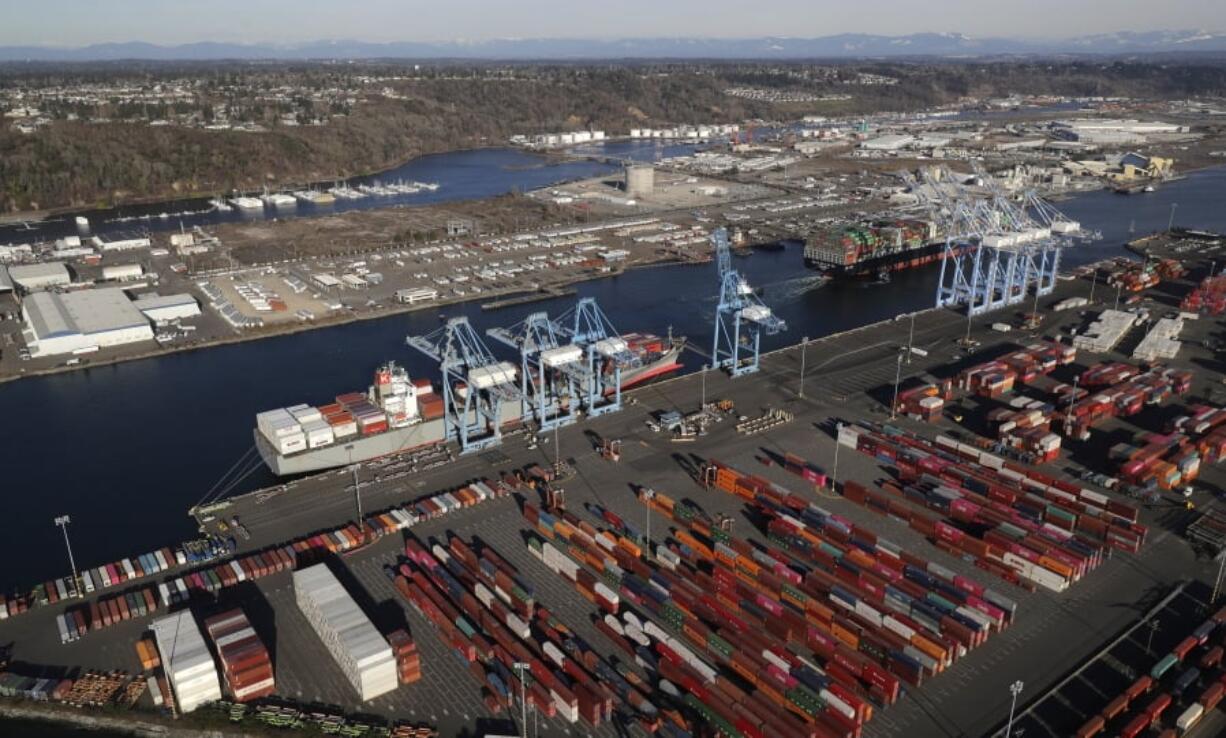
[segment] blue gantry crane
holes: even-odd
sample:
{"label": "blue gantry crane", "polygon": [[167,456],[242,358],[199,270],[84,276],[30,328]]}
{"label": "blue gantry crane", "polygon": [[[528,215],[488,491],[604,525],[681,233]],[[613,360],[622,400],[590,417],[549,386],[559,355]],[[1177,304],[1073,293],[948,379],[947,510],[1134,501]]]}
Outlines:
{"label": "blue gantry crane", "polygon": [[509,328],[492,328],[486,331],[490,337],[519,351],[521,359],[520,371],[522,408],[523,416],[535,418],[541,430],[548,430],[575,422],[580,395],[580,388],[586,385],[582,349],[568,342],[567,333],[543,312],[535,312]]}
{"label": "blue gantry crane", "polygon": [[928,207],[946,240],[936,298],[937,307],[965,305],[970,316],[974,316],[1022,302],[1031,289],[1036,296],[1050,294],[1055,287],[1062,249],[1083,236],[1080,224],[1068,218],[1031,190],[1014,196],[1004,190],[999,181],[975,164],[975,185],[969,186],[959,181],[959,176],[942,167],[921,169],[923,184],[907,177],[920,203]]}
{"label": "blue gantry crane", "polygon": [[462,453],[477,451],[501,442],[502,411],[506,405],[519,400],[519,392],[516,388],[516,368],[512,363],[497,360],[464,316],[449,319],[443,327],[423,336],[410,336],[405,339],[407,344],[439,362],[442,375],[445,437],[458,442]]}
{"label": "blue gantry crane", "polygon": [[761,334],[774,335],[786,329],[786,323],[772,312],[760,299],[742,276],[732,267],[729,239],[726,229],[721,227],[713,232],[711,237],[718,265],[720,284],[719,302],[716,309],[712,358],[715,367],[727,367],[733,377],[755,372],[759,369]]}
{"label": "blue gantry crane", "polygon": [[622,371],[640,364],[639,358],[635,355],[593,298],[581,298],[575,306],[558,317],[556,323],[565,333],[571,344],[582,349],[586,358],[583,386],[585,412],[590,416],[597,416],[620,410],[622,406]]}

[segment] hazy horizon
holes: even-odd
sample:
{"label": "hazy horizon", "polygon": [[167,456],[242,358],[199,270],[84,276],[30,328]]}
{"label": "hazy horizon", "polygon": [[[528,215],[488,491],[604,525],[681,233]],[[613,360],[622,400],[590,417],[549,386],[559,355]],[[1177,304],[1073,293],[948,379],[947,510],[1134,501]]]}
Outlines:
{"label": "hazy horizon", "polygon": [[722,38],[739,39],[768,36],[800,39],[851,33],[897,36],[919,33],[958,33],[980,38],[1057,39],[1108,33],[1203,28],[1211,31],[1226,26],[1226,14],[1217,0],[1170,0],[1166,2],[1085,2],[1034,0],[1028,3],[987,3],[970,0],[882,0],[850,10],[845,2],[822,0],[767,0],[757,3],[729,0],[623,0],[618,4],[582,7],[576,0],[522,0],[512,3],[483,0],[453,0],[443,4],[406,0],[362,0],[349,4],[311,0],[213,0],[207,3],[168,3],[157,0],[114,0],[94,5],[71,0],[48,0],[8,7],[0,33],[0,46],[78,47],[101,43],[144,42],[166,45],[212,42],[252,44],[292,44],[323,40],[348,40],[377,43],[398,42],[480,41],[514,39]]}

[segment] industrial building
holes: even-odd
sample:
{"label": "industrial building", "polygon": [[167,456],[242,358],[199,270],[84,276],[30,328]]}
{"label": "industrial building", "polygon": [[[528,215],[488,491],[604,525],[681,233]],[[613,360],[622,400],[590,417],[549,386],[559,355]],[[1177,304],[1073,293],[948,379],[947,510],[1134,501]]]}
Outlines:
{"label": "industrial building", "polygon": [[135,279],[139,279],[144,276],[144,272],[143,267],[139,264],[121,264],[119,265],[112,265],[103,267],[101,273],[102,279],[108,281],[122,281]]}
{"label": "industrial building", "polygon": [[120,288],[109,288],[61,294],[38,292],[23,299],[21,311],[24,325],[23,335],[32,355],[41,356],[88,352],[102,348],[149,340],[154,337],[150,323]]}
{"label": "industrial building", "polygon": [[914,137],[902,134],[890,134],[867,140],[860,144],[860,148],[867,150],[880,151],[897,151],[902,149],[914,142]]}
{"label": "industrial building", "polygon": [[142,248],[149,248],[152,244],[151,239],[146,236],[133,236],[116,238],[108,240],[100,236],[95,236],[91,238],[91,243],[103,252],[120,251],[137,249]]}
{"label": "industrial building", "polygon": [[25,265],[15,265],[8,267],[9,274],[14,286],[24,292],[29,293],[47,289],[53,287],[71,284],[71,277],[65,265],[60,262],[48,262],[44,263]]}
{"label": "industrial building", "polygon": [[164,323],[174,320],[194,317],[201,314],[200,306],[192,295],[185,293],[180,293],[169,295],[162,295],[152,294],[141,296],[132,301],[133,306],[143,314],[147,319],[156,323]]}

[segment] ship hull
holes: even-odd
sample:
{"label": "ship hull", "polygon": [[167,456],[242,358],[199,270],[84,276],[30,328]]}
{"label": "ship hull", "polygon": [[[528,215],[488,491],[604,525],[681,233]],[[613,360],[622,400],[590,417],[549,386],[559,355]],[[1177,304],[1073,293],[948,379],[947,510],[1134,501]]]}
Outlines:
{"label": "ship hull", "polygon": [[[407,452],[443,442],[445,438],[445,426],[442,417],[367,436],[356,436],[346,440],[288,455],[282,455],[268,442],[258,429],[253,430],[257,450],[264,462],[273,473],[279,476],[288,476],[322,471]],[[623,373],[622,386],[626,389],[680,369],[679,357],[685,343],[677,343],[653,362]],[[522,421],[520,400],[508,400],[501,407],[501,419],[503,428],[512,427]],[[475,414],[470,422],[477,422]]]}
{"label": "ship hull", "polygon": [[641,367],[622,372],[622,389],[625,390],[648,381],[654,378],[674,372],[682,368],[678,360],[684,344],[672,347],[657,360]]}
{"label": "ship hull", "polygon": [[286,456],[277,453],[258,430],[254,431],[256,448],[271,471],[279,476],[285,476],[325,470],[405,452],[442,442],[444,437],[443,419],[435,419],[365,437],[355,437],[350,440]]}
{"label": "ship hull", "polygon": [[[943,256],[945,248],[945,242],[935,242],[916,248],[896,251],[862,260],[849,265],[834,263],[813,257],[810,253],[806,252],[805,263],[807,267],[820,271],[831,279],[846,279],[871,278],[887,273],[920,267],[940,261]],[[963,253],[970,248],[965,246],[957,249],[958,253]]]}

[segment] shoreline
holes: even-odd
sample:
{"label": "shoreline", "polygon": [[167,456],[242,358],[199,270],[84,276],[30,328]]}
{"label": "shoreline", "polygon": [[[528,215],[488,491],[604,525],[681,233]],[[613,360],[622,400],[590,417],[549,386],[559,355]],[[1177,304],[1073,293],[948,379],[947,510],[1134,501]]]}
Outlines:
{"label": "shoreline", "polygon": [[[58,366],[26,372],[21,374],[0,376],[0,385],[28,379],[45,377],[112,366],[137,361],[216,348],[230,345],[289,336],[304,332],[348,325],[363,321],[385,318],[436,308],[505,299],[538,294],[539,288],[536,292],[526,291],[509,292],[504,295],[444,300],[427,304],[407,305],[392,303],[392,307],[381,309],[375,312],[351,313],[343,317],[322,321],[288,323],[283,327],[265,329],[258,333],[237,334],[209,340],[203,343],[154,349],[129,355],[118,356],[73,366]],[[663,259],[640,264],[630,265],[617,272],[581,276],[554,284],[557,289],[566,289],[588,282],[616,277],[633,270],[673,266],[697,265],[707,262],[692,262],[673,259]],[[538,300],[554,299],[559,296],[542,294]]]}
{"label": "shoreline", "polygon": [[[176,195],[171,193],[137,198],[100,207],[64,205],[38,210],[0,213],[0,226],[10,226],[25,223],[42,223],[59,216],[80,215],[88,217],[92,213],[120,208],[174,203],[229,196],[226,192],[204,191]],[[321,183],[342,181],[348,183],[355,179],[378,176],[395,170],[427,157],[450,154],[505,148],[535,153],[530,150],[507,145],[485,145],[447,149],[416,154],[398,162],[369,171],[344,176],[306,181],[292,181],[280,182],[273,191],[283,191],[308,188]],[[260,195],[264,190],[232,190],[228,191],[235,196]]]}

